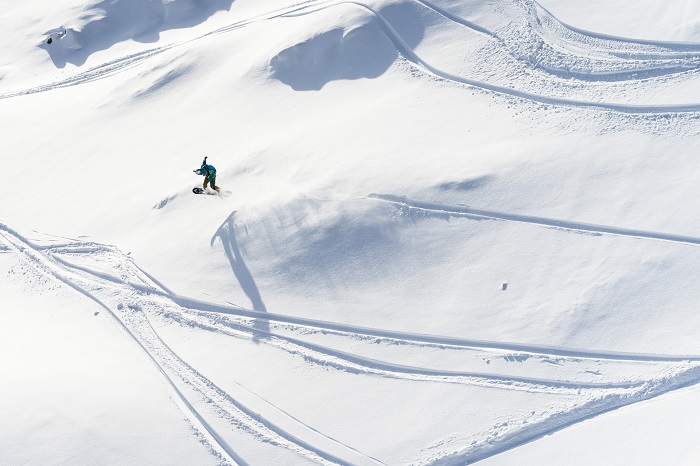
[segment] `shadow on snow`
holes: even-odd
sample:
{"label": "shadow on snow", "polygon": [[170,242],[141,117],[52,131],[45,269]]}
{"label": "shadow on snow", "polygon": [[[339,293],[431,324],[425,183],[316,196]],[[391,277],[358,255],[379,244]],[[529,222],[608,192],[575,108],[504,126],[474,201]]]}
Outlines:
{"label": "shadow on snow", "polygon": [[[235,210],[219,228],[211,240],[212,247],[216,240],[220,240],[235,276],[252,305],[253,310],[260,312],[267,312],[266,308],[252,274],[246,265],[241,253],[236,236],[235,229],[234,219],[236,212]],[[267,320],[255,319],[252,327],[259,332],[253,335],[254,341],[261,339],[259,335],[263,335],[269,331],[269,323]]]}
{"label": "shadow on snow", "polygon": [[172,29],[192,27],[205,21],[218,11],[229,10],[234,0],[102,0],[83,12],[80,19],[83,26],[78,30],[68,27],[60,27],[46,32],[47,37],[40,47],[47,51],[56,67],[63,68],[69,63],[79,66],[85,63],[89,56],[98,51],[105,50],[120,42],[131,40],[147,43],[156,42],[159,38],[160,32]]}
{"label": "shadow on snow", "polygon": [[269,65],[272,77],[298,91],[318,91],[330,82],[338,80],[355,80],[363,78],[376,78],[384,74],[399,57],[399,51],[387,35],[385,22],[390,25],[410,49],[416,46],[424,39],[425,29],[418,5],[408,3],[388,5],[375,13],[372,17],[353,27],[337,27],[312,36],[304,41],[284,49],[275,55],[270,61]]}

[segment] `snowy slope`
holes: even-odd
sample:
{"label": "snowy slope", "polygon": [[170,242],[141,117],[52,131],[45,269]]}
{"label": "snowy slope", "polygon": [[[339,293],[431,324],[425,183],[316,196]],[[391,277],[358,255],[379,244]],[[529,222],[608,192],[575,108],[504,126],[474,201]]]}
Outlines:
{"label": "snowy slope", "polygon": [[[9,403],[0,417],[0,438],[8,463],[287,464],[551,464],[696,462],[700,450],[689,442],[692,421],[673,414],[694,406],[700,373],[699,319],[695,313],[700,242],[697,199],[700,171],[695,162],[700,146],[700,8],[692,1],[595,2],[512,0],[233,1],[133,0],[53,3],[40,0],[2,9],[10,43],[0,54],[0,119],[4,141],[0,219],[1,312],[5,371],[0,389]],[[221,194],[197,196],[190,191],[203,180],[192,173],[206,155],[217,170]],[[643,453],[650,437],[662,445],[653,456]],[[609,439],[602,452],[585,448],[600,438]],[[629,430],[632,439],[614,441],[609,433]],[[663,432],[654,431],[659,416],[670,419]]]}

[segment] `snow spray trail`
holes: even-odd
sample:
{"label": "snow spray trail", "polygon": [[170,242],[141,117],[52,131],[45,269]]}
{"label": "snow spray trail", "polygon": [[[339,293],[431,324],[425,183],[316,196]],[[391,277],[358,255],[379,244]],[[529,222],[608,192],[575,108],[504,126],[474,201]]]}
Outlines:
{"label": "snow spray trail", "polygon": [[[31,242],[9,227],[0,223],[0,239],[30,267],[66,285],[97,303],[111,314],[125,331],[145,352],[169,383],[184,410],[198,428],[223,456],[233,463],[246,464],[243,456],[234,450],[236,434],[246,435],[265,443],[272,443],[320,464],[376,464],[381,463],[331,438],[237,384],[219,387],[173,350],[157,332],[151,320],[158,319],[182,325],[193,331],[207,331],[238,338],[245,335],[327,370],[401,379],[423,383],[446,383],[471,385],[500,390],[513,390],[576,398],[577,403],[563,405],[526,423],[517,419],[484,432],[481,439],[458,451],[444,452],[435,459],[434,464],[450,464],[472,462],[498,454],[591,417],[700,382],[700,355],[657,355],[591,351],[462,339],[369,328],[257,311],[195,300],[175,294],[144,272],[116,247],[81,241],[43,246]],[[410,365],[390,354],[389,348],[404,344],[419,353],[439,348],[469,357],[475,352],[493,354],[494,358],[537,364],[556,358],[548,378],[536,378],[514,374],[507,361],[490,373],[481,373],[429,363]],[[567,379],[587,359],[600,367],[609,367],[603,381],[600,373],[579,375],[577,380]],[[358,342],[384,351],[385,358],[367,357]],[[336,348],[338,338],[353,341],[354,352]],[[384,195],[384,202],[409,202]],[[568,366],[575,367],[563,376],[557,372]],[[454,209],[453,215],[478,215]],[[628,372],[624,377],[614,377],[615,371]],[[269,323],[266,327],[254,324],[260,319]],[[75,263],[99,265],[99,269]]]}

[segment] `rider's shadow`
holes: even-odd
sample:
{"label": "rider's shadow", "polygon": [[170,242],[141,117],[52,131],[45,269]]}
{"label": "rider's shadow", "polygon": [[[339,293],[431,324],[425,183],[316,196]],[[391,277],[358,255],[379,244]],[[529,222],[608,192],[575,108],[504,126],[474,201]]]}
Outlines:
{"label": "rider's shadow", "polygon": [[[236,213],[235,210],[219,228],[211,240],[212,247],[216,239],[220,240],[231,266],[233,272],[242,289],[250,300],[253,310],[260,312],[267,312],[259,290],[251,273],[246,265],[239,248],[235,232],[235,225],[234,218]],[[256,331],[253,335],[254,341],[268,337],[269,330],[269,321],[266,319],[254,319],[253,327]]]}

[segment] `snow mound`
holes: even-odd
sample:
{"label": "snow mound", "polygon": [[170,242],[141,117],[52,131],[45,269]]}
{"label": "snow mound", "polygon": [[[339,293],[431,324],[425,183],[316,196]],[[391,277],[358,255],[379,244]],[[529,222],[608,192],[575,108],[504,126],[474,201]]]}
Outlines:
{"label": "snow mound", "polygon": [[320,90],[331,81],[376,78],[386,72],[399,56],[399,51],[387,33],[386,24],[394,23],[400,34],[410,48],[422,41],[424,26],[420,16],[420,8],[413,3],[397,3],[377,11],[358,5],[335,5],[304,13],[313,22],[297,21],[298,35],[269,61],[269,75],[296,90]]}
{"label": "snow mound", "polygon": [[233,0],[110,0],[103,0],[87,7],[76,17],[68,21],[66,25],[47,31],[42,47],[47,50],[55,66],[62,68],[68,63],[78,66],[84,64],[88,57],[95,52],[108,49],[117,43],[129,40],[141,42],[157,42],[161,32],[169,29],[191,27],[204,21],[216,12],[230,9]]}

